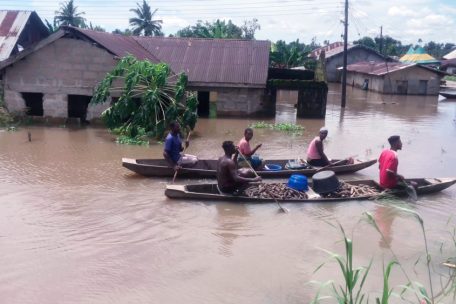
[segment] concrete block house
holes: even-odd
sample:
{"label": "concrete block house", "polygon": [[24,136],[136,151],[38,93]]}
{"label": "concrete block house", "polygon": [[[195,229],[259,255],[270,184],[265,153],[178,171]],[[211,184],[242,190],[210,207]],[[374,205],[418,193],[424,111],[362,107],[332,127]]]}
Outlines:
{"label": "concrete block house", "polygon": [[407,64],[398,62],[383,63],[367,62],[362,62],[355,64],[347,65],[347,84],[381,93],[389,94],[412,95],[438,95],[440,87],[440,80],[446,73],[425,66],[411,63]]}
{"label": "concrete block house", "polygon": [[[342,73],[340,69],[343,65],[343,56],[344,42],[335,42],[323,47],[318,48],[312,51],[308,56],[317,59],[324,51],[325,55],[325,64],[327,80],[329,82],[341,82],[341,77]],[[368,47],[361,45],[347,45],[347,64],[352,64],[360,62],[380,62],[391,61],[393,60]]]}
{"label": "concrete block house", "polygon": [[141,60],[146,59],[154,63],[163,62],[168,63],[174,73],[186,72],[189,79],[189,89],[198,92],[200,104],[199,110],[202,115],[209,112],[209,100],[215,101],[218,115],[254,115],[262,112],[267,83],[270,43],[266,41],[152,37],[136,37],[119,35],[71,27],[64,27],[60,30],[14,56],[0,63],[0,68],[5,101],[9,111],[22,111],[27,107],[28,115],[59,118],[73,117],[90,120],[96,118],[109,106],[109,102],[96,106],[88,105],[96,87],[108,72],[112,70],[120,57],[130,54]]}

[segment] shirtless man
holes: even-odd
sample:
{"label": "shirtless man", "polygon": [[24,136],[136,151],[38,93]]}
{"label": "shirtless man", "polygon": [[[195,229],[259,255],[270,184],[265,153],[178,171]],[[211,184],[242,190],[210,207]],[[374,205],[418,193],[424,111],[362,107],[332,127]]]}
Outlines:
{"label": "shirtless man", "polygon": [[323,140],[327,137],[328,133],[327,129],[323,127],[324,128],[321,128],[319,132],[319,136],[315,137],[311,142],[308,148],[307,153],[307,161],[310,165],[315,166],[325,166],[330,164],[330,161],[326,155],[325,156],[323,145]]}
{"label": "shirtless man", "polygon": [[244,188],[246,186],[251,182],[257,182],[261,181],[261,177],[250,178],[246,177],[242,177],[236,168],[236,164],[233,159],[236,149],[232,141],[225,141],[222,146],[224,150],[225,155],[219,158],[217,165],[217,179],[219,190],[226,193],[233,193]]}

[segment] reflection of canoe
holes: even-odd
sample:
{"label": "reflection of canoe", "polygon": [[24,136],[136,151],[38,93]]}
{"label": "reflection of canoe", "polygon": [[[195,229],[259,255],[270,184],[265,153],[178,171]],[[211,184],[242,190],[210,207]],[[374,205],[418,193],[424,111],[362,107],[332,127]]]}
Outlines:
{"label": "reflection of canoe", "polygon": [[[138,159],[122,158],[122,165],[132,171],[144,176],[167,177],[172,177],[175,173],[173,168],[169,167],[166,161],[162,159]],[[179,169],[178,176],[194,178],[209,177],[216,178],[216,172],[217,160],[200,160],[192,167]],[[277,171],[275,170],[271,171],[258,169],[257,172],[260,176],[273,178],[278,177],[287,177],[293,174],[313,175],[317,171],[319,167],[312,167],[307,169],[286,169]],[[376,160],[362,161],[356,160],[354,164],[334,166],[330,167],[331,170],[338,174],[355,172],[368,167],[376,163]],[[282,166],[283,169],[288,160],[266,160],[263,165],[272,164],[276,164]]]}
{"label": "reflection of canoe", "polygon": [[[273,202],[275,201],[273,199],[265,198],[255,198],[244,196],[236,196],[228,194],[222,194],[219,192],[216,184],[196,184],[192,185],[167,185],[165,192],[165,195],[170,198],[177,199],[192,199],[213,201],[218,200],[224,200],[237,201],[241,203],[250,203]],[[408,181],[415,181],[418,185],[416,191],[419,196],[441,191],[456,183],[456,178],[422,178],[418,179],[408,179]],[[329,201],[362,200],[380,198],[385,194],[359,196],[354,198],[325,198],[318,195],[319,194],[312,193],[308,199],[280,200],[282,202],[308,202]],[[345,183],[352,185],[367,185],[376,187],[380,189],[375,181],[371,180],[363,180],[361,181],[345,181]],[[402,196],[406,195],[405,189],[404,191],[389,192],[395,195]]]}
{"label": "reflection of canoe", "polygon": [[440,95],[448,99],[455,99],[456,97],[456,92],[439,92]]}

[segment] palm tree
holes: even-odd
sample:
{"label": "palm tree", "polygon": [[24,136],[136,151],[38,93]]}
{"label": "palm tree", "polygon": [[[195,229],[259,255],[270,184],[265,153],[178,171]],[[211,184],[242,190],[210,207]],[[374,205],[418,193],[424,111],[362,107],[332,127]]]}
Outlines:
{"label": "palm tree", "polygon": [[150,7],[145,0],[143,0],[142,6],[137,2],[137,9],[129,9],[137,15],[134,17],[129,19],[130,25],[134,27],[133,30],[133,35],[141,35],[142,33],[146,36],[162,36],[161,28],[162,20],[153,20],[154,15],[158,9],[155,9],[152,13]]}
{"label": "palm tree", "polygon": [[77,12],[77,6],[74,6],[73,0],[69,0],[60,4],[60,10],[55,12],[54,22],[59,26],[63,25],[79,27],[83,26],[85,23],[85,19],[81,15],[85,15],[85,12]]}

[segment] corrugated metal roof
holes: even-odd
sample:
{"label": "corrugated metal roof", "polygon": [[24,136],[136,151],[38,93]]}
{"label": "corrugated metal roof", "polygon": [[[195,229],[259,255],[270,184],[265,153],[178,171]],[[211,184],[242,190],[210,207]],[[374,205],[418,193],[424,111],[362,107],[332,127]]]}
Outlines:
{"label": "corrugated metal roof", "polygon": [[190,83],[206,83],[215,85],[217,83],[237,85],[253,85],[265,87],[268,73],[270,41],[246,40],[216,39],[184,38],[150,37],[134,37],[135,40],[160,60],[169,64],[176,73],[183,72],[187,73]]}
{"label": "corrugated metal roof", "polygon": [[89,38],[103,47],[115,55],[121,57],[131,54],[138,59],[142,60],[147,59],[155,63],[160,62],[157,58],[137,43],[133,37],[91,30],[78,28],[69,26],[65,26],[67,27],[62,27],[66,30],[75,33],[80,33]]}
{"label": "corrugated metal roof", "polygon": [[326,57],[328,57],[328,52],[330,52],[335,49],[340,49],[341,47],[343,52],[343,48],[344,44],[343,42],[334,42],[322,47],[316,49],[311,52],[310,51],[309,57],[315,58],[319,58],[320,54],[324,49]]}
{"label": "corrugated metal roof", "polygon": [[426,67],[413,63],[390,62],[386,63],[386,62],[381,63],[375,62],[362,62],[353,64],[347,66],[347,71],[361,73],[370,75],[381,76],[401,70],[416,66],[416,67],[423,68],[436,73],[441,74],[443,72]]}
{"label": "corrugated metal roof", "polygon": [[443,58],[448,60],[451,59],[456,59],[456,49],[454,50],[453,51],[449,53],[444,56],[443,57]]}
{"label": "corrugated metal roof", "polygon": [[408,63],[429,64],[437,64],[441,62],[435,59],[435,58],[428,54],[426,52],[423,47],[419,47],[413,48],[415,47],[411,46],[406,54],[400,58],[400,61],[404,63]]}
{"label": "corrugated metal roof", "polygon": [[22,31],[25,27],[32,13],[31,11],[7,11],[1,10],[0,13],[0,61],[4,60],[9,58],[19,38]]}

